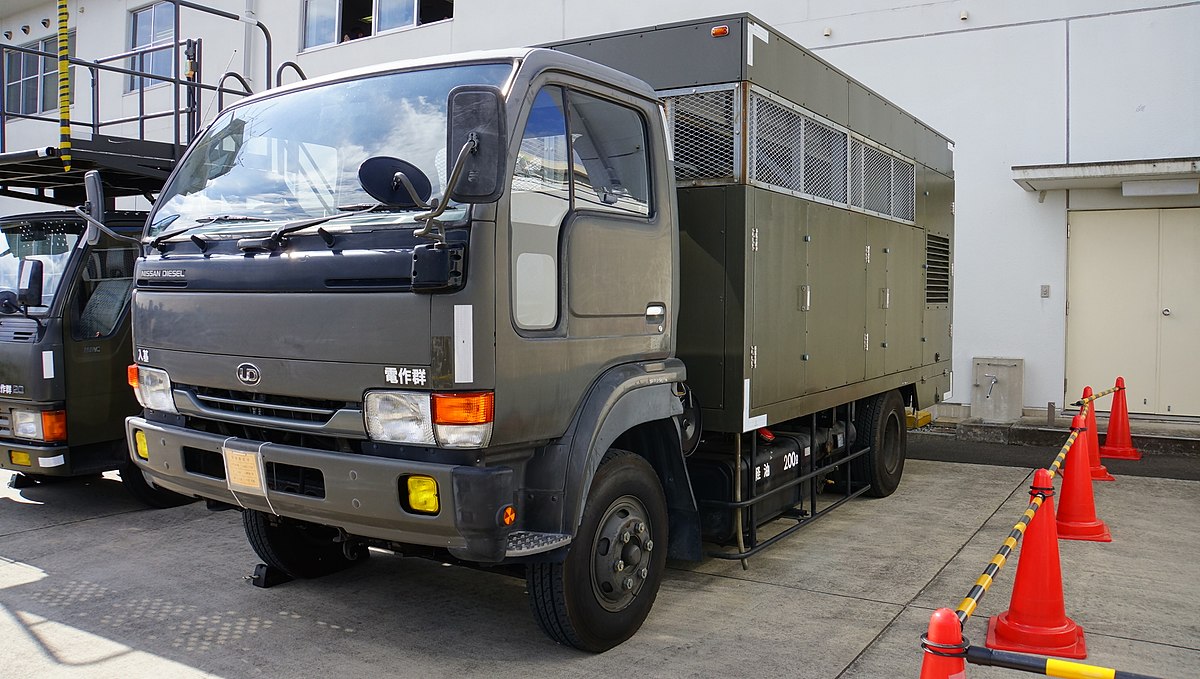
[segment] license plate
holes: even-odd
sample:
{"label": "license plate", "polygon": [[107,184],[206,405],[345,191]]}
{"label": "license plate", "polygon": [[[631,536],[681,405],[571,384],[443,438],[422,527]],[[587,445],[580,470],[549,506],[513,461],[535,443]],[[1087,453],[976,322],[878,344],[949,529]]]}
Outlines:
{"label": "license plate", "polygon": [[231,446],[227,445],[222,447],[222,452],[225,462],[228,487],[231,491],[249,493],[266,496],[266,490],[263,481],[263,471],[261,457],[257,450],[238,450]]}

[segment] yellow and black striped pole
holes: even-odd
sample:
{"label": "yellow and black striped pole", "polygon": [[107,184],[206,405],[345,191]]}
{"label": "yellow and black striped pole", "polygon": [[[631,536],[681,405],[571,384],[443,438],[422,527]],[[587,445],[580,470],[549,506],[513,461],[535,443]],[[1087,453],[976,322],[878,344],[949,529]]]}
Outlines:
{"label": "yellow and black striped pole", "polygon": [[65,172],[70,172],[72,159],[71,148],[69,61],[68,0],[58,0],[58,36],[57,41],[58,51],[58,82],[60,129],[59,154],[62,160]]}
{"label": "yellow and black striped pole", "polygon": [[1065,679],[1156,679],[1151,676],[1057,659],[989,649],[985,647],[970,646],[965,651],[966,662],[977,665],[998,667]]}

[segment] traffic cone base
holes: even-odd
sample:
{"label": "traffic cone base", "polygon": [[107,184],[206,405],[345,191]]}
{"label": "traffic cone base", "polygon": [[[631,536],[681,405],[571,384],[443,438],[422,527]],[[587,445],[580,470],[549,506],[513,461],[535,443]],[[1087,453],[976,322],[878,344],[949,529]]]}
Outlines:
{"label": "traffic cone base", "polygon": [[1078,659],[1087,658],[1087,653],[1083,629],[1067,616],[1065,623],[1060,626],[1052,628],[1025,625],[1011,620],[1008,611],[989,619],[986,646],[991,649],[1011,651]]}
{"label": "traffic cone base", "polygon": [[1131,446],[1110,446],[1106,444],[1102,444],[1100,448],[1100,457],[1108,459],[1131,460],[1138,460],[1143,459],[1140,451]]}
{"label": "traffic cone base", "polygon": [[1065,522],[1059,519],[1056,523],[1058,538],[1085,541],[1112,542],[1112,536],[1104,522],[1098,519],[1090,522]]}
{"label": "traffic cone base", "polygon": [[1100,481],[1111,482],[1117,480],[1108,471],[1104,465],[1100,464],[1096,464],[1089,468],[1091,479],[1095,481]]}

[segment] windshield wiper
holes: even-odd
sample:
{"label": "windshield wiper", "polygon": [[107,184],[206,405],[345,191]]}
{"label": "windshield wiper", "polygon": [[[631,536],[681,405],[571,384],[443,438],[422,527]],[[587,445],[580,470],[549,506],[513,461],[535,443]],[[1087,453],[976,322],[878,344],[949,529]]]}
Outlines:
{"label": "windshield wiper", "polygon": [[235,215],[216,215],[196,219],[194,223],[188,226],[165,232],[156,237],[150,242],[150,246],[160,250],[166,241],[200,227],[222,222],[270,222],[269,218]]}
{"label": "windshield wiper", "polygon": [[242,251],[274,251],[280,247],[285,236],[291,233],[309,228],[335,220],[371,211],[382,206],[381,202],[364,206],[339,206],[338,210],[345,210],[338,214],[301,220],[285,224],[277,228],[264,238],[247,238],[239,239],[238,246]]}

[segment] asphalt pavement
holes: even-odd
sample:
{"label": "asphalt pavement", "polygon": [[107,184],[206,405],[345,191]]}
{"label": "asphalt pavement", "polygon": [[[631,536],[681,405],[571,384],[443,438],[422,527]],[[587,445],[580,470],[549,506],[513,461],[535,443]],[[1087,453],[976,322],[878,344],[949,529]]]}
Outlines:
{"label": "asphalt pavement", "polygon": [[[165,510],[144,509],[126,495],[115,475],[19,490],[0,488],[0,677],[142,677],[604,677],[917,677],[921,660],[918,639],[935,607],[956,607],[1026,507],[1032,467],[1048,464],[1057,449],[1018,450],[913,435],[903,483],[897,493],[883,500],[857,499],[749,561],[748,570],[736,562],[671,563],[657,601],[639,634],[606,654],[590,655],[557,645],[541,634],[529,611],[523,579],[376,551],[365,564],[332,576],[259,590],[246,581],[258,560],[245,540],[237,512],[209,513],[201,503]],[[1066,611],[1085,629],[1090,663],[1164,677],[1194,677],[1200,664],[1200,586],[1191,575],[1200,559],[1200,485],[1193,470],[1148,475],[1124,474],[1113,466],[1117,482],[1095,485],[1097,511],[1115,536],[1111,544],[1060,541]],[[983,643],[988,617],[1007,609],[1017,562],[1011,559],[965,629],[972,642]],[[967,677],[1015,678],[1015,671],[969,666]]]}

